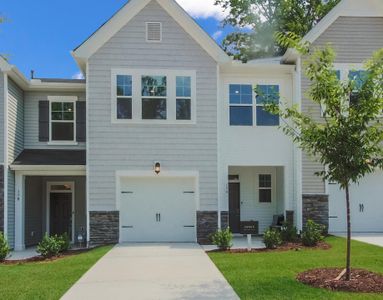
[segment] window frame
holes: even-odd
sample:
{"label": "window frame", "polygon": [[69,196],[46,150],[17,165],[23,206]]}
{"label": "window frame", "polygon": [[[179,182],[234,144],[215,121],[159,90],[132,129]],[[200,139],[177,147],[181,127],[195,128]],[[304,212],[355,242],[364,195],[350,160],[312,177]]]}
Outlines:
{"label": "window frame", "polygon": [[[196,70],[180,70],[158,69],[111,69],[111,124],[137,124],[178,125],[196,125]],[[117,75],[128,75],[132,76],[132,119],[117,119]],[[176,117],[176,76],[191,77],[191,120],[177,120]],[[166,97],[160,97],[142,96],[142,84],[141,80],[142,76],[166,76],[167,82],[167,90]],[[142,98],[149,99],[166,98],[166,119],[142,119]]]}
{"label": "window frame", "polygon": [[[49,141],[46,143],[49,145],[78,145],[77,138],[77,115],[76,104],[78,100],[78,96],[48,96],[49,106]],[[52,122],[61,123],[73,123],[73,140],[67,141],[53,140],[52,137]],[[73,103],[73,120],[52,120],[52,103],[55,103],[53,102],[66,103]]]}
{"label": "window frame", "polygon": [[[231,128],[261,128],[267,130],[268,128],[273,129],[278,128],[279,125],[257,125],[257,108],[258,106],[256,102],[256,98],[257,94],[255,92],[255,87],[265,85],[268,86],[273,86],[275,85],[279,87],[279,106],[281,103],[281,99],[284,92],[285,92],[284,87],[284,82],[280,80],[279,81],[275,80],[259,80],[249,81],[249,79],[243,78],[243,80],[238,79],[234,78],[226,78],[224,82],[225,86],[225,93],[226,93],[225,97],[226,101],[225,105],[227,125]],[[230,125],[230,109],[233,105],[233,107],[240,106],[252,106],[253,121],[253,125]],[[252,104],[230,104],[230,85],[252,85]],[[279,120],[279,124],[282,122]]]}
{"label": "window frame", "polygon": [[[258,179],[258,184],[257,188],[258,194],[258,203],[263,204],[272,204],[274,201],[274,182],[273,175],[272,173],[264,172],[262,173],[257,174]],[[260,191],[262,190],[269,190],[270,192],[270,202],[267,202],[261,201],[260,196]],[[260,184],[260,176],[270,176],[270,187],[261,187]]]}
{"label": "window frame", "polygon": [[[229,83],[228,86],[228,113],[228,118],[229,126],[232,127],[253,127],[255,126],[256,116],[254,115],[255,111],[254,109],[255,101],[255,97],[254,86],[252,83],[248,83],[242,82],[244,83]],[[230,90],[230,86],[233,86],[231,85],[235,85],[244,86],[249,85],[251,86],[252,94],[252,101],[249,105],[249,103],[233,103],[233,105],[230,101],[230,95],[231,97]],[[252,112],[252,124],[250,125],[232,125],[231,122],[231,108],[233,107],[250,107]]]}
{"label": "window frame", "polygon": [[[263,107],[266,105],[263,103],[257,103],[257,93],[255,93],[255,100],[254,104],[255,108],[255,126],[260,127],[276,127],[280,126],[280,118],[278,115],[278,124],[276,125],[258,125],[258,120],[257,115],[258,109],[259,107]],[[259,82],[256,86],[256,88],[259,86],[277,86],[278,88],[278,107],[280,104],[280,95],[281,85],[279,84],[259,84]]]}

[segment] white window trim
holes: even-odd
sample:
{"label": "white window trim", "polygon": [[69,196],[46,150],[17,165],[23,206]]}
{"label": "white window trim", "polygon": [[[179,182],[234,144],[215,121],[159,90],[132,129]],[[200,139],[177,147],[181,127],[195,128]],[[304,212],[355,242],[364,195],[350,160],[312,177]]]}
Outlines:
{"label": "white window trim", "polygon": [[[145,38],[147,43],[161,43],[162,41],[162,31],[163,33],[162,26],[162,22],[154,21],[152,22],[147,22],[145,23],[146,29],[146,36]],[[160,26],[160,39],[158,40],[148,40],[148,25],[151,24],[159,24]]]}
{"label": "white window trim", "polygon": [[[234,80],[228,80],[226,83],[227,92],[226,90],[227,99],[226,103],[228,112],[227,117],[228,126],[233,128],[237,127],[242,128],[240,127],[250,128],[254,127],[259,128],[277,128],[279,125],[271,126],[257,125],[257,106],[265,106],[262,104],[257,104],[256,99],[257,94],[255,92],[255,88],[259,85],[275,85],[279,86],[279,106],[281,103],[283,84],[280,82],[268,81],[250,82]],[[252,126],[248,125],[230,125],[230,106],[241,106],[246,107],[251,106],[253,114],[253,122]],[[252,104],[230,104],[230,85],[252,85],[252,97],[253,101]],[[281,120],[278,122],[281,123]]]}
{"label": "white window trim", "polygon": [[[76,122],[77,124],[76,115],[77,111],[76,110],[76,102],[78,101],[78,97],[76,96],[48,96],[49,106],[49,141],[46,143],[49,145],[61,145],[65,146],[72,145],[78,145],[76,133],[77,133]],[[74,137],[73,141],[60,141],[52,140],[52,121],[55,122],[51,118],[52,113],[51,109],[52,105],[52,102],[60,102],[73,103],[74,105],[74,132],[73,137]],[[69,122],[67,123],[71,122],[73,121],[67,121]]]}
{"label": "white window trim", "polygon": [[[159,69],[155,70],[151,69],[111,69],[111,124],[123,124],[154,125],[196,125],[196,70],[179,70]],[[191,120],[176,120],[176,76],[186,76],[191,77]],[[132,76],[132,119],[118,119],[117,116],[117,75],[128,75]],[[143,97],[141,94],[141,77],[146,75],[151,76],[167,76],[167,97]],[[166,110],[167,120],[146,120],[142,119],[142,98],[166,98]]]}

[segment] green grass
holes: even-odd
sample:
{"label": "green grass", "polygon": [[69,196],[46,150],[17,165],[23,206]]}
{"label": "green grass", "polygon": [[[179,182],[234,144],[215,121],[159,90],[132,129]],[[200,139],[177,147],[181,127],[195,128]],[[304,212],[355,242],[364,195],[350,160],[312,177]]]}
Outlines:
{"label": "green grass", "polygon": [[[383,299],[383,294],[356,294],[340,292],[333,292],[321,289],[313,288],[299,283],[295,278],[298,273],[309,269],[321,267],[343,267],[345,259],[345,250],[346,244],[345,239],[330,237],[325,240],[333,246],[330,250],[307,250],[295,251],[240,254],[217,253],[209,253],[209,256],[218,267],[232,286],[241,299],[307,299],[311,300],[316,299]],[[383,273],[383,248],[378,247],[355,241],[352,244],[352,267],[364,268],[374,272]]]}
{"label": "green grass", "polygon": [[111,246],[97,248],[88,252],[72,256],[65,257],[56,261],[20,264],[14,265],[0,265],[0,299],[59,299],[80,277],[104,255],[111,249]]}

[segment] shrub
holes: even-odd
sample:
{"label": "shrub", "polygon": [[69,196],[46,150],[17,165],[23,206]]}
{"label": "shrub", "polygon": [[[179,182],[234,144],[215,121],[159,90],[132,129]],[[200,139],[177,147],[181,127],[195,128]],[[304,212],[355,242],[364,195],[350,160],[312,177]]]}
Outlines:
{"label": "shrub", "polygon": [[9,255],[10,251],[10,249],[6,239],[4,236],[4,235],[1,231],[0,234],[0,262],[5,260],[5,258]]}
{"label": "shrub", "polygon": [[211,239],[214,245],[215,245],[221,250],[226,250],[230,249],[233,245],[232,242],[233,236],[229,227],[227,229],[223,230],[219,230],[215,233],[211,235]]}
{"label": "shrub", "polygon": [[68,251],[70,247],[70,240],[69,236],[66,232],[62,235],[57,237],[58,240],[60,245],[60,253]]}
{"label": "shrub", "polygon": [[264,232],[263,241],[267,249],[274,249],[281,245],[282,243],[281,233],[278,230],[274,229],[269,229]]}
{"label": "shrub", "polygon": [[310,247],[314,247],[315,246],[321,241],[324,239],[323,233],[325,229],[325,226],[318,224],[311,220],[308,220],[308,221],[303,231],[302,236],[302,241],[303,245]]}
{"label": "shrub", "polygon": [[63,246],[63,243],[57,235],[51,236],[50,236],[46,233],[43,238],[41,242],[38,244],[37,248],[37,252],[43,256],[43,257],[47,258],[55,256],[58,256]]}
{"label": "shrub", "polygon": [[284,222],[281,228],[281,238],[283,242],[295,242],[299,239],[298,238],[297,228],[290,223],[286,222]]}

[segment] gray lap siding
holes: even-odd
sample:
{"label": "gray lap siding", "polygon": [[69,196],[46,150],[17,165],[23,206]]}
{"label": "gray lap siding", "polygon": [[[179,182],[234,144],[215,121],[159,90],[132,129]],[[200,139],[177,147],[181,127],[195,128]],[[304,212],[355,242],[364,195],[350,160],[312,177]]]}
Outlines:
{"label": "gray lap siding", "polygon": [[[375,17],[340,17],[312,44],[316,47],[322,47],[329,44],[336,50],[336,63],[362,63],[371,57],[373,53],[383,47],[383,18]],[[313,174],[323,169],[321,165],[308,156],[304,155],[302,163],[303,191],[304,194],[321,194],[325,193],[325,185],[322,179]],[[321,120],[321,116],[320,107],[305,97],[310,85],[309,79],[302,75],[302,96],[303,94],[302,110],[311,115],[317,120]]]}
{"label": "gray lap siding", "polygon": [[[163,169],[175,171],[200,171],[199,191],[200,210],[210,211],[217,210],[217,64],[156,2],[151,2],[124,27],[92,56],[88,63],[88,125],[89,211],[94,212],[116,211],[116,170],[152,170],[154,161],[160,161]],[[111,115],[111,80],[111,72],[114,68],[118,69],[191,70],[196,71],[196,84],[197,88],[196,103],[197,121],[194,125],[112,124]],[[162,22],[163,38],[161,43],[145,43],[145,23],[149,21]]]}

